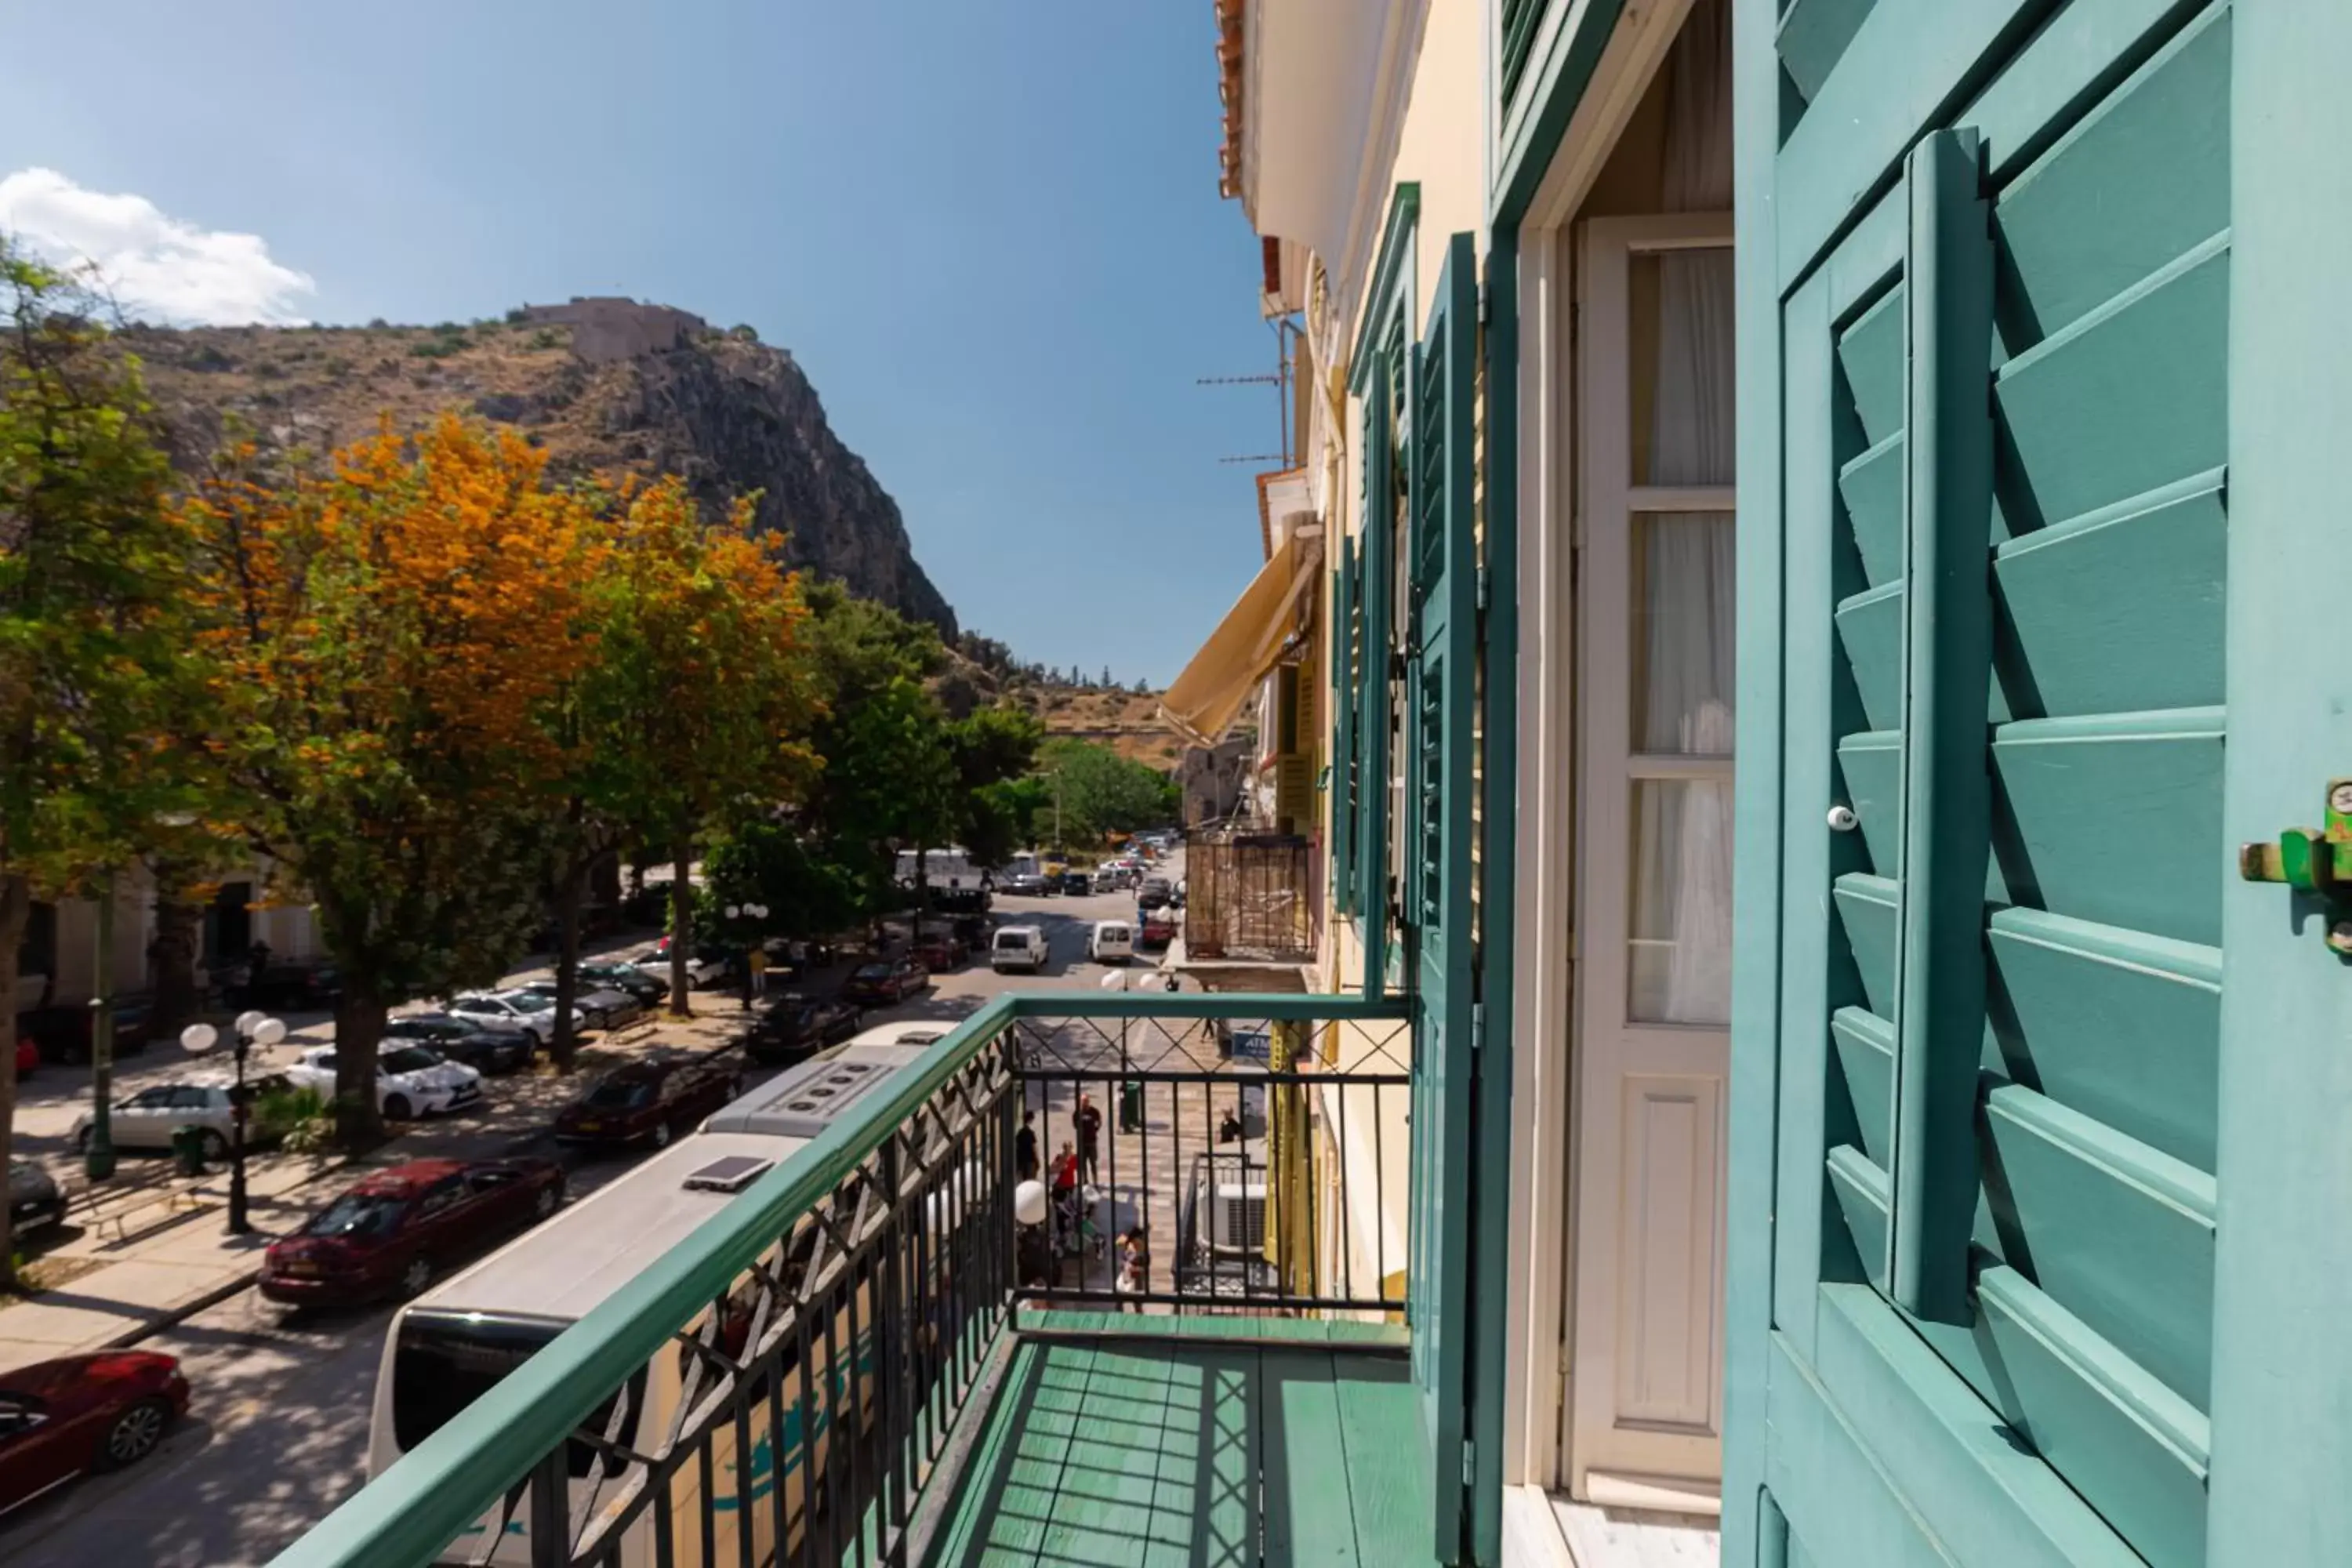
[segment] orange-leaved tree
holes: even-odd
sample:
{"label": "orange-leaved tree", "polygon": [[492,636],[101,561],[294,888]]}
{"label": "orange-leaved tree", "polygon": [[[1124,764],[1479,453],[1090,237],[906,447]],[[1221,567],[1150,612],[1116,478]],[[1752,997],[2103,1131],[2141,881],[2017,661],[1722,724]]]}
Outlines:
{"label": "orange-leaved tree", "polygon": [[[593,591],[598,652],[575,694],[583,734],[597,742],[574,754],[581,784],[600,812],[635,840],[666,847],[673,861],[671,1008],[687,1010],[686,963],[693,944],[690,868],[696,837],[715,814],[771,808],[791,798],[814,763],[802,738],[816,708],[806,612],[797,576],[779,565],[780,539],[751,531],[754,498],[741,498],[722,524],[707,521],[682,481],[672,476],[629,492],[608,536],[609,562]],[[569,973],[577,941],[567,933],[561,973]]]}
{"label": "orange-leaved tree", "polygon": [[182,509],[201,545],[203,651],[230,717],[216,740],[220,766],[239,790],[242,830],[316,912],[322,943],[338,972],[336,1091],[338,1132],[350,1144],[381,1132],[375,1057],[389,1004],[495,979],[520,952],[539,915],[546,864],[543,784],[565,762],[545,712],[596,653],[586,588],[603,568],[605,548],[590,501],[548,484],[543,455],[510,432],[493,436],[448,416],[410,439],[383,430],[336,454],[327,471],[259,474],[250,447],[236,451]]}

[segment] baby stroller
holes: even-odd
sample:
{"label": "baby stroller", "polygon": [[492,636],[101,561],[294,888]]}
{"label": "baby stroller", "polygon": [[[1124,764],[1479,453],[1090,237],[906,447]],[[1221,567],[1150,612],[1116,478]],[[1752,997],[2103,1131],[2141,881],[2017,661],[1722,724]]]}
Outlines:
{"label": "baby stroller", "polygon": [[1054,1220],[1057,1248],[1063,1256],[1083,1256],[1098,1260],[1106,1255],[1107,1242],[1094,1218],[1094,1205],[1085,1198],[1082,1188],[1075,1186],[1056,1194]]}

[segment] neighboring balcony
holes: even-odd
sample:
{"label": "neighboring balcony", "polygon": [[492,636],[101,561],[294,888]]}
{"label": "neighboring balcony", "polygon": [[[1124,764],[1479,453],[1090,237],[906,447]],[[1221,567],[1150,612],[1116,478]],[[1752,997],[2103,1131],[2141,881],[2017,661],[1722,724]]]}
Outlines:
{"label": "neighboring balcony", "polygon": [[[439,1390],[444,1423],[281,1558],[279,1568],[634,1564],[1199,1564],[1433,1562],[1434,1475],[1405,1328],[1413,1040],[1403,1003],[1331,995],[1050,994],[1000,998],[847,1110],[543,1347],[486,1368],[470,1404]],[[1070,1179],[1056,1165],[1083,1146],[1080,1098],[1102,1117],[1091,1160]],[[1118,1238],[1141,1227],[1148,1261],[1124,1268]],[[1024,1110],[1043,1169],[1024,1171]]]}
{"label": "neighboring balcony", "polygon": [[1188,846],[1186,901],[1182,925],[1187,967],[1209,963],[1241,965],[1299,965],[1315,957],[1314,889],[1315,852],[1309,841],[1300,835],[1221,829],[1194,836]]}

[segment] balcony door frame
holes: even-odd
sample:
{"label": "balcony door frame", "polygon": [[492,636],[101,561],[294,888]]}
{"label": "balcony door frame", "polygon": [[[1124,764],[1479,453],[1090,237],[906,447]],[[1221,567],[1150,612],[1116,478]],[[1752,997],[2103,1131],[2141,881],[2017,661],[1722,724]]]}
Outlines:
{"label": "balcony door frame", "polygon": [[1732,487],[1657,487],[1633,484],[1633,270],[1638,258],[1679,250],[1731,249],[1730,212],[1590,218],[1576,227],[1579,404],[1580,732],[1577,1032],[1572,1103],[1574,1249],[1563,1480],[1580,1500],[1696,1511],[1711,1508],[1721,1467],[1725,1167],[1729,1026],[1640,1022],[1631,1007],[1633,795],[1642,782],[1731,780],[1730,759],[1640,753],[1633,738],[1634,535],[1642,516],[1736,510]]}

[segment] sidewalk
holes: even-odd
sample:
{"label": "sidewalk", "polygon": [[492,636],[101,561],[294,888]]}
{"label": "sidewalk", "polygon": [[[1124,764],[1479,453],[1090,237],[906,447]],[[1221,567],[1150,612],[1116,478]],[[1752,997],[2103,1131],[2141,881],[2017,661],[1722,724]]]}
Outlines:
{"label": "sidewalk", "polygon": [[740,1036],[749,1018],[732,994],[695,993],[695,1016],[684,1021],[659,1015],[582,1047],[574,1074],[561,1077],[543,1064],[530,1075],[491,1080],[485,1105],[465,1117],[412,1124],[380,1147],[356,1158],[259,1154],[247,1161],[252,1234],[239,1238],[224,1234],[229,1173],[223,1167],[197,1178],[142,1179],[168,1166],[161,1159],[125,1160],[121,1186],[84,1209],[79,1194],[64,1237],[46,1246],[27,1266],[54,1280],[28,1299],[0,1300],[0,1373],[50,1358],[133,1344],[249,1286],[269,1242],[291,1230],[363,1167],[380,1167],[425,1157],[488,1158],[520,1153],[541,1142],[554,1112],[598,1072],[653,1049],[716,1050]]}

